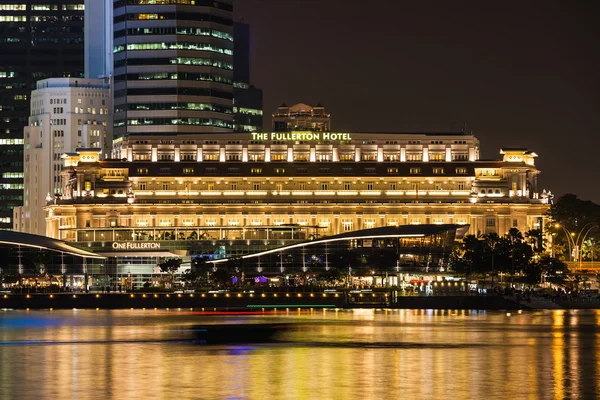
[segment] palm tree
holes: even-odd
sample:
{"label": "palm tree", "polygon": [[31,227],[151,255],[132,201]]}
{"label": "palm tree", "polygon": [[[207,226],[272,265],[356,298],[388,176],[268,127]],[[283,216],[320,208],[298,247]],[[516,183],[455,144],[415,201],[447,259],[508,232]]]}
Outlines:
{"label": "palm tree", "polygon": [[500,244],[501,240],[500,236],[495,232],[491,232],[483,236],[486,246],[491,254],[491,287],[493,288],[494,284],[495,264],[494,266],[496,247]]}

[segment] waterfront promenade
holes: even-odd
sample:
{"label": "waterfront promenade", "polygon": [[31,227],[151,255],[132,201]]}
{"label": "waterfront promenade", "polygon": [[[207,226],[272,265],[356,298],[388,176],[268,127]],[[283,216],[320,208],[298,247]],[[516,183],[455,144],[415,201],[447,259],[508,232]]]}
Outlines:
{"label": "waterfront promenade", "polygon": [[534,296],[531,299],[517,296],[486,295],[406,296],[398,295],[398,291],[384,291],[360,293],[347,291],[331,292],[252,292],[190,293],[100,293],[78,294],[67,293],[21,294],[4,293],[0,297],[0,309],[162,309],[190,309],[200,311],[220,311],[224,310],[247,311],[306,308],[320,309],[331,308],[389,308],[412,309],[485,309],[489,310],[540,309],[600,309],[600,300],[596,297],[558,299]]}

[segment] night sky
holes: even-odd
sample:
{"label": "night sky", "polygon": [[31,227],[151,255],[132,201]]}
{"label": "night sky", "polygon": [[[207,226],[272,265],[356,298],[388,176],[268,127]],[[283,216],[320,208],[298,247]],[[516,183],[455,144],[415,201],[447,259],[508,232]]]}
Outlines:
{"label": "night sky", "polygon": [[538,153],[537,165],[542,171],[539,185],[558,195],[570,192],[600,204],[599,154],[600,136],[600,90],[599,83],[600,15],[597,1],[500,1],[302,0],[236,0],[234,17],[251,25],[251,74],[254,85],[264,90],[265,129],[270,130],[270,115],[281,102],[314,104],[320,101],[332,115],[332,130],[352,132],[437,132],[460,131],[464,123],[481,140],[482,158],[498,158],[500,147],[522,147]]}

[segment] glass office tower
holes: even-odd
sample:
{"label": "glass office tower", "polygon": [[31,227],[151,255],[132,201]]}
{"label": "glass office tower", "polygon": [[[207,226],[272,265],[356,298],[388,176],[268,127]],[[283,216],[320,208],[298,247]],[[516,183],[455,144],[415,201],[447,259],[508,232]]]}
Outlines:
{"label": "glass office tower", "polygon": [[84,50],[83,26],[84,12],[84,0],[0,0],[0,203],[0,229],[12,229],[13,207],[23,205],[23,133],[30,114],[30,94],[38,80],[53,77],[83,77]]}
{"label": "glass office tower", "polygon": [[113,12],[114,32],[114,137],[118,138],[130,133],[165,134],[233,131],[233,1],[226,0],[115,0]]}

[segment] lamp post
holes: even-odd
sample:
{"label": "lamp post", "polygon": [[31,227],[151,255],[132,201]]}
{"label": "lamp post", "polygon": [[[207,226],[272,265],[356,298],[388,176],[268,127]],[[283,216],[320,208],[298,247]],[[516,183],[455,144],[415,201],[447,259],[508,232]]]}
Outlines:
{"label": "lamp post", "polygon": [[598,224],[591,222],[583,226],[583,228],[579,231],[577,235],[558,223],[554,225],[557,228],[562,228],[568,240],[570,255],[570,261],[574,261],[578,262],[579,269],[581,269],[582,263],[583,244],[588,235],[593,229],[598,228]]}

